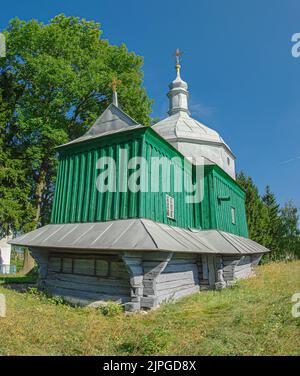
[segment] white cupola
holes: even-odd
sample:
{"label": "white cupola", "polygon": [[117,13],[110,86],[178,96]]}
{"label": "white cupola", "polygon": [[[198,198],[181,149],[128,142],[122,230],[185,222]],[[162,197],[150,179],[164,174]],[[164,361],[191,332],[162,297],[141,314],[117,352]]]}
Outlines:
{"label": "white cupola", "polygon": [[181,68],[179,60],[180,52],[178,48],[176,51],[176,70],[177,74],[175,79],[169,86],[170,90],[167,95],[169,98],[169,109],[168,113],[170,116],[181,111],[189,113],[188,106],[188,86],[186,82],[181,79],[180,74],[180,68]]}
{"label": "white cupola", "polygon": [[185,157],[197,159],[199,157],[203,157],[205,162],[211,164],[216,164],[232,177],[235,178],[235,156],[229,147],[217,132],[191,117],[188,106],[188,101],[189,95],[187,82],[183,81],[180,75],[180,71],[181,67],[179,58],[181,54],[177,48],[176,53],[176,78],[169,86],[170,89],[167,95],[169,99],[169,116],[155,124],[152,128],[182,153]]}

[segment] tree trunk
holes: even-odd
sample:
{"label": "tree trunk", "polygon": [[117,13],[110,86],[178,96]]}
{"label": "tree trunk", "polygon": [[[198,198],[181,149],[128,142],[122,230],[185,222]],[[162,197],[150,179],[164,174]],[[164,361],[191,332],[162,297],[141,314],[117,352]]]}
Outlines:
{"label": "tree trunk", "polygon": [[[35,224],[35,228],[37,228],[39,224],[41,212],[41,208],[43,191],[45,186],[45,173],[46,172],[42,171],[41,172],[37,186],[36,191],[36,211]],[[34,267],[35,266],[35,262],[28,249],[26,249],[24,253],[24,258],[22,270],[19,272],[22,274],[26,274],[30,272]]]}
{"label": "tree trunk", "polygon": [[36,192],[36,211],[35,224],[35,228],[37,228],[38,227],[41,213],[42,197],[45,185],[45,172],[43,171],[41,171],[37,185]]}

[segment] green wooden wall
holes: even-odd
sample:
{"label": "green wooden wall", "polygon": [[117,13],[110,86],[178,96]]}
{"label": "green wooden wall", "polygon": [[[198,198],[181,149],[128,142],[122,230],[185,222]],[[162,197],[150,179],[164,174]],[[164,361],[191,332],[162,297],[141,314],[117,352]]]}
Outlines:
{"label": "green wooden wall", "polygon": [[[148,192],[141,193],[141,200],[142,202],[140,216],[144,218],[148,218],[160,222],[185,228],[200,228],[200,223],[195,223],[194,205],[186,202],[186,198],[188,194],[184,191],[184,179],[192,185],[192,178],[193,166],[189,163],[184,167],[184,157],[174,148],[150,129],[149,128],[145,134],[143,146],[143,155],[147,161],[151,161],[151,157],[161,158],[162,162],[158,167],[151,163],[148,169]],[[166,195],[174,196],[174,219],[167,218],[166,201]],[[157,192],[151,192],[150,186],[151,182],[151,178],[157,180],[158,178],[158,187]],[[163,182],[170,181],[170,186],[164,188]],[[180,186],[181,190],[175,188]],[[157,176],[159,170],[159,179]],[[169,188],[167,192],[165,188]]]}
{"label": "green wooden wall", "polygon": [[[64,223],[105,221],[114,219],[141,218],[147,218],[181,227],[195,227],[194,218],[194,209],[193,205],[185,203],[184,192],[175,192],[173,181],[181,178],[182,185],[184,174],[192,177],[192,167],[190,163],[188,168],[184,169],[182,155],[162,140],[158,139],[153,130],[145,128],[138,131],[123,133],[122,137],[118,136],[103,137],[93,141],[71,146],[60,152],[58,174],[51,221],[53,223]],[[150,190],[151,179],[158,180],[154,171],[156,166],[149,163],[147,169],[141,169],[140,185],[148,182],[144,188],[145,192],[133,192],[129,190],[120,193],[119,178],[116,179],[116,192],[99,192],[96,187],[96,179],[103,170],[97,169],[97,160],[104,156],[111,157],[115,161],[117,178],[120,173],[124,175],[122,164],[127,163],[133,157],[143,157],[149,160],[153,157],[165,157],[165,163],[169,165],[172,183],[168,192],[163,192],[163,166],[158,164],[158,170],[159,176],[157,193]],[[175,203],[175,219],[166,218],[166,194],[173,196]],[[139,165],[121,178],[127,183],[130,175],[139,168]],[[174,157],[179,158],[182,163],[175,164],[170,160]],[[126,162],[122,157],[121,150],[126,150],[127,154]]]}
{"label": "green wooden wall", "polygon": [[[184,178],[189,181],[195,177],[194,167],[189,163],[183,164],[184,158],[177,150],[158,135],[150,128],[144,127],[139,129],[132,130],[67,146],[60,149],[58,173],[51,219],[51,223],[61,223],[90,222],[132,218],[147,218],[155,221],[185,228],[219,229],[243,236],[248,236],[244,200],[244,192],[233,179],[217,166],[205,166],[204,175],[204,194],[203,201],[199,204],[191,204],[186,202],[187,194],[183,188],[181,192],[176,192],[175,184],[183,186]],[[120,191],[120,180],[116,178],[116,192],[99,192],[96,187],[96,182],[99,175],[103,170],[96,167],[98,159],[104,156],[111,157],[115,162],[117,177],[121,176],[126,185],[130,174],[140,167],[132,168],[127,175],[123,166],[133,157],[144,157],[149,162],[151,157],[164,158],[165,170],[161,164],[148,163],[148,167],[143,166],[140,178],[140,183],[147,192],[140,191],[134,192],[127,189],[124,193]],[[175,219],[167,218],[166,203],[166,193],[174,197]],[[163,175],[163,171],[168,171],[171,183],[168,192],[164,192],[163,182],[167,180],[168,176]],[[152,178],[157,180],[157,192],[152,192],[150,188]],[[231,216],[231,207],[235,208],[236,223],[232,225]],[[126,161],[121,151],[126,149]]]}
{"label": "green wooden wall", "polygon": [[[215,165],[205,167],[204,188],[204,199],[200,206],[202,228],[207,229],[218,229],[246,237],[248,237],[248,230],[246,218],[245,203],[245,195],[243,189],[227,174],[219,167]],[[231,208],[234,208],[235,212],[235,223],[232,223]]]}
{"label": "green wooden wall", "polygon": [[118,137],[102,138],[72,146],[66,149],[61,151],[59,160],[58,177],[57,181],[51,220],[52,223],[63,223],[86,222],[102,221],[138,217],[140,208],[140,193],[127,191],[120,193],[118,178],[116,182],[116,192],[99,192],[96,187],[96,180],[103,169],[98,169],[96,165],[98,159],[102,157],[111,157],[115,162],[117,177],[120,169],[122,170],[122,164],[128,162],[121,159],[121,149],[127,150],[127,161],[134,156],[140,156],[143,136],[140,132],[128,132],[127,137],[122,138]]}

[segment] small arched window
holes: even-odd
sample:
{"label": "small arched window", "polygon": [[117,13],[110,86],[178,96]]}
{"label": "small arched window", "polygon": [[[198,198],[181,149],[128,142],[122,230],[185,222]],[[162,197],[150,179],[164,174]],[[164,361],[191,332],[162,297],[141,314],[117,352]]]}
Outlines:
{"label": "small arched window", "polygon": [[235,224],[236,223],[235,218],[235,208],[233,207],[231,207],[231,214],[232,224]]}

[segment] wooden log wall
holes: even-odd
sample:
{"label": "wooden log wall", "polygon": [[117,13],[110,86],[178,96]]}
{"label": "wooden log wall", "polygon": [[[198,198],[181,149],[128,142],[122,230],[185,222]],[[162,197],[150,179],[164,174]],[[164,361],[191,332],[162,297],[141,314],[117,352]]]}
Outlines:
{"label": "wooden log wall", "polygon": [[[190,294],[199,291],[199,275],[197,262],[199,256],[191,254],[182,254],[178,253],[173,256],[168,263],[160,275],[157,276],[155,286],[155,290],[158,303],[182,297]],[[146,260],[144,263],[144,269],[152,266]]]}
{"label": "wooden log wall", "polygon": [[208,262],[207,255],[199,255],[197,262],[199,275],[200,290],[204,290],[209,288],[209,277]]}
{"label": "wooden log wall", "polygon": [[52,294],[62,296],[68,301],[84,305],[89,304],[97,305],[103,301],[111,300],[123,303],[130,301],[130,275],[124,263],[118,256],[104,255],[99,256],[95,255],[57,254],[50,253],[48,260],[48,271],[45,280],[45,289]]}
{"label": "wooden log wall", "polygon": [[245,255],[240,257],[234,256],[223,256],[223,277],[226,282],[231,282],[237,279],[247,278],[253,275],[252,262],[253,257],[257,260],[257,255],[251,256],[253,255]]}
{"label": "wooden log wall", "polygon": [[237,279],[246,278],[254,274],[251,266],[256,266],[261,258],[262,254],[248,255],[210,255],[164,252],[121,252],[113,254],[104,253],[88,254],[81,252],[58,252],[54,250],[47,250],[33,249],[32,254],[40,264],[40,274],[39,287],[45,289],[55,295],[61,296],[70,302],[85,305],[97,305],[105,301],[110,300],[125,304],[125,308],[130,311],[138,310],[142,308],[156,308],[160,303],[179,298],[196,292],[200,289],[217,288],[218,283],[221,275],[224,286]]}

